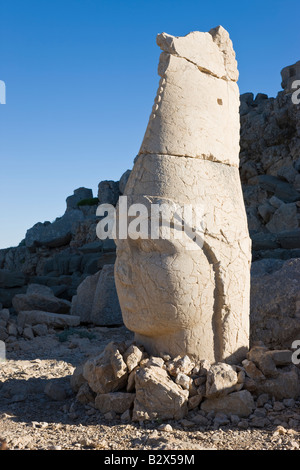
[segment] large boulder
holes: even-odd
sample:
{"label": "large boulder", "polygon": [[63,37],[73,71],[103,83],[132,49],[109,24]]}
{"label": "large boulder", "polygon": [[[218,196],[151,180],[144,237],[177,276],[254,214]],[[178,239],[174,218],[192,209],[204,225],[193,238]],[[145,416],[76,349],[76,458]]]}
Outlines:
{"label": "large boulder", "polygon": [[251,327],[250,331],[251,335],[250,340],[252,345],[258,341],[262,341],[266,346],[272,349],[289,349],[294,341],[300,337],[300,258],[288,260],[282,263],[277,260],[264,261],[265,273],[260,269],[255,268],[256,263],[253,263],[252,271],[251,290],[251,300],[250,319]]}

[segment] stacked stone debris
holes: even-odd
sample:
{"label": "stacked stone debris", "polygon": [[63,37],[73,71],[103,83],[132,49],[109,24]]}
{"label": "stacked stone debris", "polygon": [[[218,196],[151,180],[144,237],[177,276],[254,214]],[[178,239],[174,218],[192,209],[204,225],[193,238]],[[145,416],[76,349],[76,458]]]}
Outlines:
{"label": "stacked stone debris", "polygon": [[123,421],[139,422],[161,420],[184,420],[190,411],[210,413],[234,416],[241,419],[250,417],[255,409],[257,402],[264,400],[265,404],[270,398],[274,401],[295,400],[299,395],[299,371],[292,361],[292,352],[288,350],[270,350],[261,344],[253,347],[248,353],[247,358],[237,365],[232,365],[222,362],[211,364],[206,360],[195,363],[187,355],[172,358],[168,355],[150,356],[141,345],[131,342],[110,342],[101,353],[88,359],[76,368],[71,378],[71,385],[78,402],[92,407],[100,411],[108,419],[119,418]]}

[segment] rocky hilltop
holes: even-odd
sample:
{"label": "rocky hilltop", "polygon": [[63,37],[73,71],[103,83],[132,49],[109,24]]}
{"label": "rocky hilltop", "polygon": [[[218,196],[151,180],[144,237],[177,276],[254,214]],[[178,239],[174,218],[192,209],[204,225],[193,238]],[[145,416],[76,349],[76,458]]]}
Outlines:
{"label": "rocky hilltop", "polygon": [[[261,93],[257,94],[247,93],[240,96],[240,172],[252,246],[251,315],[251,342],[261,340],[270,348],[290,348],[292,343],[300,334],[300,111],[300,107],[292,102],[291,77],[297,78],[298,68],[291,66],[282,70],[282,91],[274,98]],[[113,267],[115,260],[115,246],[112,240],[100,241],[96,234],[96,226],[99,219],[96,215],[97,205],[103,203],[116,204],[125,187],[131,170],[127,170],[118,181],[100,181],[96,198],[91,190],[79,187],[66,200],[66,212],[53,222],[39,223],[28,229],[24,240],[16,247],[0,250],[0,302],[10,315],[26,311],[57,313],[74,317],[77,324],[116,325],[123,323],[114,286]],[[0,339],[6,339],[10,333],[5,330]],[[30,315],[23,322],[28,325]]]}

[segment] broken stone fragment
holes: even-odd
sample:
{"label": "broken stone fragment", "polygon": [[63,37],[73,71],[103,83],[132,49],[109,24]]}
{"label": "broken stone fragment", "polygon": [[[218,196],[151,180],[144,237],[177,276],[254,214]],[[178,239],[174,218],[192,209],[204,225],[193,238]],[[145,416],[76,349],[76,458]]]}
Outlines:
{"label": "broken stone fragment", "polygon": [[104,414],[110,411],[121,414],[130,409],[133,403],[136,394],[131,393],[119,392],[113,392],[115,393],[97,394],[95,401],[95,407]]}
{"label": "broken stone fragment", "polygon": [[94,403],[95,399],[95,393],[92,391],[87,382],[84,382],[80,387],[78,391],[76,396],[76,400],[83,404]]}
{"label": "broken stone fragment", "polygon": [[299,378],[296,366],[291,366],[291,370],[278,370],[276,377],[269,377],[264,380],[254,381],[251,389],[252,393],[257,395],[266,393],[277,400],[287,399],[292,398],[294,399],[299,396],[300,389]]}
{"label": "broken stone fragment", "polygon": [[176,376],[180,373],[186,374],[186,375],[190,374],[190,373],[195,366],[194,361],[193,363],[189,357],[189,356],[186,355],[182,357],[179,356],[175,358],[167,363],[167,369],[171,376]]}
{"label": "broken stone fragment", "polygon": [[248,417],[252,412],[255,407],[254,400],[250,392],[246,390],[236,391],[228,395],[214,398],[209,398],[205,399],[201,405],[201,409],[206,412],[213,411],[216,413],[219,412],[225,413],[227,415],[236,415],[240,417]]}
{"label": "broken stone fragment", "polygon": [[265,379],[265,377],[262,372],[258,369],[254,363],[254,362],[248,360],[248,359],[244,359],[246,360],[242,361],[243,366],[248,377],[254,380],[260,380]]}
{"label": "broken stone fragment", "polygon": [[17,322],[19,327],[23,328],[25,324],[33,325],[42,324],[56,328],[60,328],[76,326],[80,325],[80,317],[74,315],[53,313],[42,311],[34,310],[32,311],[22,311],[18,313]]}
{"label": "broken stone fragment", "polygon": [[206,397],[218,397],[226,395],[236,390],[237,390],[238,380],[238,376],[236,371],[234,367],[228,364],[222,363],[219,363],[212,365],[210,369],[207,374],[206,387]]}
{"label": "broken stone fragment", "polygon": [[136,373],[136,396],[134,404],[132,421],[139,421],[157,419],[182,419],[187,413],[188,391],[183,389],[171,380],[166,370],[153,366],[138,369]]}
{"label": "broken stone fragment", "polygon": [[128,374],[127,366],[122,358],[120,351],[124,352],[125,347],[124,343],[118,343],[110,342],[100,355],[87,360],[83,367],[83,375],[86,380],[93,391],[97,393],[107,393],[119,390],[126,386]]}

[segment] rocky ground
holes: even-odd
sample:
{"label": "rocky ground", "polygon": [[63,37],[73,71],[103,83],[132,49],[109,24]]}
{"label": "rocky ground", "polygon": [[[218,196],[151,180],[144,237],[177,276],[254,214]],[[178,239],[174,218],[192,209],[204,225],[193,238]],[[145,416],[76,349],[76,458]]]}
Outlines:
{"label": "rocky ground", "polygon": [[111,341],[132,340],[132,335],[125,327],[111,328],[79,326],[68,330],[48,330],[47,336],[37,336],[31,339],[19,338],[7,345],[6,360],[0,364],[0,437],[3,441],[2,447],[11,450],[103,450],[111,451],[122,450],[155,450],[159,451],[180,450],[196,451],[205,449],[224,450],[296,450],[300,449],[300,401],[291,399],[279,401],[269,400],[264,403],[256,403],[256,409],[246,420],[220,414],[206,413],[198,409],[192,411],[181,421],[124,422],[120,416],[110,413],[104,415],[90,405],[83,405],[75,400],[75,395],[70,386],[70,379],[77,365],[98,353]]}

